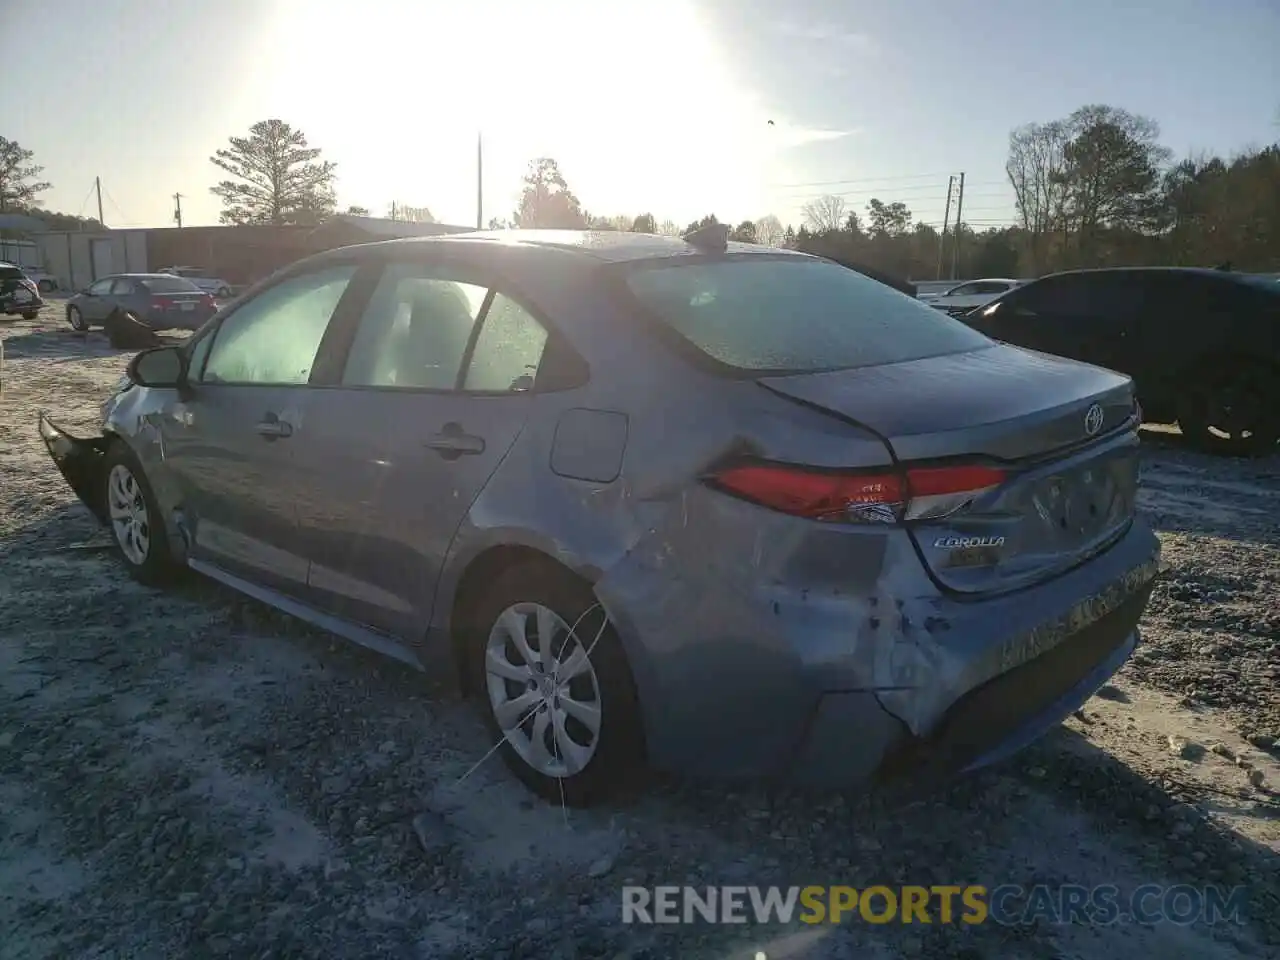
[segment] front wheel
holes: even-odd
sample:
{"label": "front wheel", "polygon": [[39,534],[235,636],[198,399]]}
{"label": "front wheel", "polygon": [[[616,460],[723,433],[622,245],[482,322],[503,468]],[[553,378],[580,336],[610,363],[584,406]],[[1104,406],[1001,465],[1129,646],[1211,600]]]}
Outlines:
{"label": "front wheel", "polygon": [[67,316],[68,322],[73,329],[79,332],[84,332],[88,330],[89,326],[78,307],[72,306],[67,307]]}
{"label": "front wheel", "polygon": [[469,618],[475,634],[469,657],[474,688],[479,692],[486,724],[507,766],[528,787],[547,800],[572,806],[586,806],[609,798],[633,780],[643,767],[643,739],[638,702],[630,669],[619,638],[589,586],[566,571],[541,563],[517,566],[497,578]]}
{"label": "front wheel", "polygon": [[142,583],[153,586],[160,585],[172,579],[178,569],[170,548],[159,506],[142,469],[135,456],[122,441],[118,441],[109,448],[104,458],[103,471],[104,487],[103,496],[108,520],[119,557],[132,577]]}
{"label": "front wheel", "polygon": [[1180,430],[1189,443],[1206,452],[1239,456],[1261,455],[1273,451],[1280,440],[1280,372],[1266,365],[1246,361],[1234,364],[1221,364],[1209,370],[1198,385],[1192,387],[1182,399],[1178,418]]}

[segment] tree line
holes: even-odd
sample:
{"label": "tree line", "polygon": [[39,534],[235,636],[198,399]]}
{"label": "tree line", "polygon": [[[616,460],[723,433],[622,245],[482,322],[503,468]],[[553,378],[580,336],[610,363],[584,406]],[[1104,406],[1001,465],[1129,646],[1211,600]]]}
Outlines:
{"label": "tree line", "polygon": [[[958,276],[1031,276],[1066,268],[1117,265],[1231,265],[1238,270],[1280,271],[1280,143],[1245,150],[1230,158],[1203,154],[1174,161],[1154,120],[1108,105],[1086,105],[1062,119],[1020,126],[1010,133],[1005,171],[1014,198],[1015,222],[978,231],[963,222],[941,235],[933,225],[917,221],[904,201],[873,197],[860,212],[834,194],[806,202],[798,228],[771,214],[730,224],[732,239],[847,258],[892,274],[919,280],[950,273],[953,262]],[[209,160],[225,176],[209,189],[223,203],[219,221],[225,224],[317,224],[334,215],[336,168],[300,131],[278,118],[256,122],[243,137],[232,136]],[[603,215],[587,210],[569,186],[556,160],[544,156],[529,163],[513,213],[489,220],[489,228],[547,228],[615,230],[677,235],[719,219],[711,213],[685,226],[647,212],[636,215]],[[30,212],[59,230],[98,222],[40,210],[35,199],[51,185],[39,179],[43,170],[20,145],[0,136],[0,212]],[[429,208],[394,202],[386,214],[396,219],[433,222]],[[352,206],[342,212],[368,216],[368,209]]]}

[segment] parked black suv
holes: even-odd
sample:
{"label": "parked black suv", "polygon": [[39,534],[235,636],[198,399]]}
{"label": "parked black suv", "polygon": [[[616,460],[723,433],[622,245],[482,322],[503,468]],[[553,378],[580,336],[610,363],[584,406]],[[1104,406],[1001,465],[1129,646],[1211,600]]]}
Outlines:
{"label": "parked black suv", "polygon": [[0,315],[20,315],[29,320],[35,319],[43,302],[36,285],[29,280],[20,268],[12,264],[0,262]]}
{"label": "parked black suv", "polygon": [[1204,449],[1235,455],[1272,452],[1280,438],[1280,283],[1272,278],[1220,270],[1185,268],[1121,268],[1054,273],[1015,289],[960,319],[997,340],[1126,372],[1134,378],[1147,422],[1178,423],[1186,439]]}

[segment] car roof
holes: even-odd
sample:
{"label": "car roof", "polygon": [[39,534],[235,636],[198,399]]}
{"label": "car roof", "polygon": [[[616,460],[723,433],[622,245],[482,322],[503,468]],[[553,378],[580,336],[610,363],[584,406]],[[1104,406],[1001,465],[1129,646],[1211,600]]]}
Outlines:
{"label": "car roof", "polygon": [[175,277],[171,274],[151,272],[134,272],[128,273],[113,274],[99,279],[113,279],[117,278],[138,279],[174,279]]}
{"label": "car roof", "polygon": [[1164,274],[1180,274],[1205,277],[1230,278],[1243,275],[1234,272],[1203,267],[1155,266],[1133,266],[1131,267],[1110,267],[1066,270],[1044,275],[1041,279],[1055,277],[1077,275],[1101,275],[1119,273]]}
{"label": "car roof", "polygon": [[[498,231],[483,231],[437,236],[396,239],[368,245],[385,248],[415,245],[470,246],[500,244],[507,248],[526,248],[608,263],[614,263],[704,254],[703,250],[682,238],[614,231],[515,229]],[[754,244],[729,242],[726,252],[736,254],[784,255],[807,257],[804,253]]]}

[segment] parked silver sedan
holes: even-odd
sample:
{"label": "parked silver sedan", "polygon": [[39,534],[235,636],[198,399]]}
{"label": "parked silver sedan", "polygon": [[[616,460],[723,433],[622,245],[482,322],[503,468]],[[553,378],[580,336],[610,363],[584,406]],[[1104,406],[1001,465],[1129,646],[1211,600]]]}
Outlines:
{"label": "parked silver sedan", "polygon": [[74,330],[87,331],[93,326],[106,325],[111,316],[127,313],[137,322],[153,330],[183,329],[196,330],[218,309],[214,298],[184,278],[163,274],[136,274],[112,275],[98,279],[69,299],[66,308],[67,321]]}
{"label": "parked silver sedan", "polygon": [[1157,568],[1159,543],[1135,511],[1138,414],[1129,377],[1004,345],[862,274],[814,256],[728,242],[714,229],[687,240],[628,234],[524,231],[374,243],[313,256],[261,284],[180,346],[143,351],[106,409],[102,436],[78,439],[43,417],[40,432],[67,481],[113,533],[126,569],[153,584],[186,567],[427,672],[445,671],[475,696],[511,770],[544,797],[582,804],[608,796],[647,764],[705,776],[848,786],[901,770],[955,773],[999,760],[1061,722],[1130,656]]}

